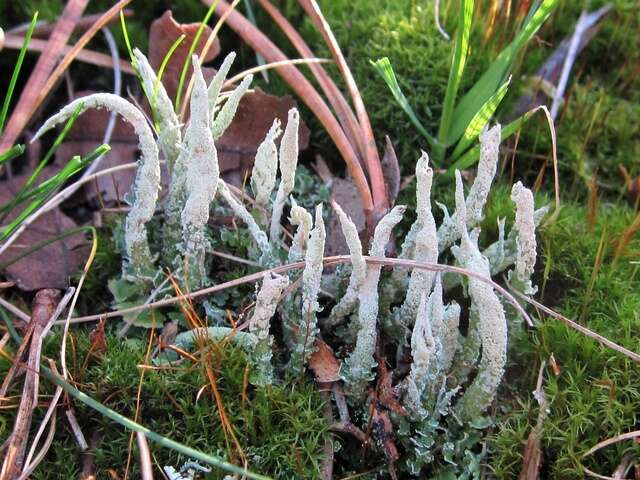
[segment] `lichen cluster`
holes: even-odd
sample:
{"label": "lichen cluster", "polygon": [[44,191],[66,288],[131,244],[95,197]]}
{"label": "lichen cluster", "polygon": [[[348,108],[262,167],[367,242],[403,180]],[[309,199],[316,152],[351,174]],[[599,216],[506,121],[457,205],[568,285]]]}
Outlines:
{"label": "lichen cluster", "polygon": [[[227,183],[220,179],[215,144],[230,123],[241,98],[252,80],[248,77],[222,101],[220,89],[233,57],[229,57],[208,87],[194,56],[194,88],[190,100],[190,118],[183,131],[162,87],[142,53],[136,51],[137,65],[156,118],[157,137],[138,108],[120,98],[104,94],[90,95],[71,104],[49,120],[37,135],[68,117],[80,102],[86,108],[108,108],[121,114],[133,124],[139,136],[142,154],[124,230],[123,282],[154,284],[163,267],[173,270],[175,277],[190,290],[210,284],[209,223],[212,207],[229,209],[245,226],[253,245],[248,259],[266,268],[289,262],[304,261],[300,282],[294,282],[294,273],[279,275],[265,274],[248,317],[248,330],[238,332],[220,324],[179,333],[175,344],[182,350],[193,347],[196,336],[227,337],[245,349],[253,366],[249,380],[257,386],[271,385],[284,370],[303,374],[322,332],[329,334],[344,323],[353,334],[342,337],[340,378],[356,407],[367,413],[366,398],[376,374],[381,337],[395,346],[397,363],[404,357],[411,359],[409,368],[394,390],[409,415],[398,421],[399,435],[407,454],[405,469],[415,474],[433,461],[436,438],[444,446],[440,454],[451,463],[469,464],[470,447],[462,449],[458,441],[483,422],[486,409],[494,400],[503,375],[507,357],[508,326],[517,322],[515,309],[505,308],[489,279],[514,265],[508,276],[515,287],[528,295],[536,291],[530,280],[536,261],[535,227],[547,210],[534,211],[533,194],[519,182],[513,186],[512,199],[516,207],[515,225],[505,239],[504,220],[499,220],[499,239],[481,251],[478,242],[483,213],[496,171],[501,130],[498,125],[480,134],[481,154],[475,178],[466,196],[461,174],[456,172],[455,211],[450,215],[443,204],[444,218],[438,227],[432,211],[431,190],[434,174],[424,151],[416,163],[417,218],[402,243],[399,258],[427,266],[451,261],[468,272],[467,277],[400,265],[385,273],[380,262],[367,262],[362,252],[366,250],[373,259],[385,259],[395,228],[404,217],[406,206],[395,206],[377,223],[370,246],[362,244],[355,225],[337,203],[333,205],[348,246],[352,268],[348,279],[324,270],[326,232],[322,204],[316,206],[314,216],[296,203],[293,194],[298,156],[299,113],[291,109],[284,132],[277,118],[258,148],[250,184],[255,208],[251,212]],[[163,252],[152,252],[146,227],[159,207],[163,209]],[[324,314],[320,300],[323,284],[344,280],[346,289],[326,287],[336,293],[336,304]],[[159,206],[160,174],[159,150],[163,152],[170,174],[167,198]],[[283,342],[287,355],[273,355],[272,321],[278,316],[282,322]],[[281,219],[288,198],[291,204],[289,225],[296,228],[291,241],[285,240]],[[469,303],[468,327],[460,328],[461,307]],[[463,293],[450,293],[460,285]]]}

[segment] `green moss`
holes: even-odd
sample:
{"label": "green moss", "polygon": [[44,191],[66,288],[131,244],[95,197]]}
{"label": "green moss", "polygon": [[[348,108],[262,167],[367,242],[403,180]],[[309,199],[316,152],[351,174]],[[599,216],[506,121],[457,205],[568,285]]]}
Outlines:
{"label": "green moss", "polygon": [[[582,460],[582,455],[597,442],[634,429],[638,422],[637,407],[640,396],[640,371],[636,363],[555,320],[543,319],[533,333],[530,341],[523,340],[514,351],[520,352],[514,360],[520,365],[537,365],[553,353],[560,367],[560,375],[546,374],[546,393],[551,410],[545,423],[542,438],[547,478],[570,479],[584,478],[582,465],[609,476],[627,451],[638,453],[638,446],[630,442],[621,442]],[[626,256],[614,261],[613,256],[617,239],[634,218],[632,210],[610,205],[602,205],[594,232],[587,230],[585,208],[567,204],[557,222],[545,230],[540,241],[543,258],[551,273],[546,281],[541,278],[543,303],[554,307],[561,313],[633,351],[640,352],[640,343],[636,334],[640,326],[640,296],[637,291],[640,266],[630,260],[640,245],[638,238],[629,245]],[[492,443],[494,454],[490,465],[498,478],[511,478],[519,473],[526,439],[537,414],[537,406],[529,393],[534,389],[538,368],[532,367],[513,376],[509,395],[503,394],[501,398],[517,395],[511,406],[515,409],[504,417],[504,422]],[[603,260],[595,273],[596,253],[603,237],[605,248]]]}
{"label": "green moss", "polygon": [[[265,388],[255,389],[245,384],[246,357],[241,350],[228,343],[212,347],[211,362],[224,408],[247,460],[249,469],[277,478],[319,478],[320,463],[328,428],[321,413],[322,403],[316,387],[311,383],[282,383]],[[172,371],[147,370],[144,376],[138,420],[154,431],[197,449],[238,462],[237,450],[226,442],[218,410],[209,388],[199,392],[208,382],[201,366],[181,364]],[[101,359],[87,358],[88,338],[83,334],[76,337],[69,355],[70,371],[82,390],[123,415],[134,418],[136,410],[136,398],[145,348],[142,341],[122,341],[107,335],[108,350]],[[112,469],[121,476],[124,472],[130,436],[128,432],[75,401],[75,412],[87,440],[96,432],[95,469],[99,478],[110,478],[107,471]],[[33,479],[72,478],[78,475],[82,464],[81,455],[65,422],[59,421],[56,439],[43,465],[34,475]],[[178,469],[188,459],[171,451],[150,444],[156,470],[168,464]],[[137,450],[134,443],[130,478],[139,478]],[[52,338],[45,349],[52,356],[56,356],[60,338]],[[209,474],[206,478],[222,478],[224,473],[216,471]],[[2,439],[8,434],[8,429],[3,428]],[[48,392],[51,387],[44,383],[43,389]],[[4,373],[6,364],[0,367]]]}

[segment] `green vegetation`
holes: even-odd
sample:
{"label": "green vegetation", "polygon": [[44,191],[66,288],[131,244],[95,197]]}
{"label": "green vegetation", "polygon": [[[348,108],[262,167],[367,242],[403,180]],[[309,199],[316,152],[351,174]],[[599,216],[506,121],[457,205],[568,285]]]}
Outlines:
{"label": "green vegetation", "polygon": [[[508,411],[492,442],[493,457],[489,465],[498,478],[511,478],[519,474],[527,436],[537,416],[538,408],[530,392],[535,388],[538,364],[553,354],[560,369],[559,375],[555,376],[549,368],[545,374],[546,390],[550,411],[544,425],[542,440],[547,478],[572,479],[585,478],[581,465],[604,475],[611,475],[626,452],[639,453],[638,444],[624,442],[608,447],[583,461],[581,457],[589,449],[601,441],[632,430],[637,423],[637,406],[640,399],[640,373],[636,364],[555,320],[546,319],[531,334],[531,341],[525,339],[516,346],[515,368],[511,388],[507,388],[502,398],[513,398],[513,411]],[[621,240],[637,215],[631,209],[608,204],[601,205],[593,231],[589,231],[587,209],[575,204],[565,206],[557,222],[542,232],[540,244],[548,277],[540,279],[542,302],[557,309],[561,313],[631,350],[640,351],[640,342],[636,334],[640,326],[640,298],[637,287],[640,276],[640,265],[632,260],[638,258],[640,239],[634,239],[617,259],[615,254]]]}
{"label": "green vegetation", "polygon": [[[142,370],[139,366],[147,364],[145,354],[146,346],[142,340],[121,341],[109,332],[106,337],[107,349],[103,354],[92,352],[89,337],[86,333],[78,333],[70,343],[69,368],[72,376],[85,392],[121,414],[138,421],[155,432],[210,454],[239,461],[241,453],[230,435],[232,430],[251,470],[276,478],[317,478],[328,427],[321,413],[323,403],[315,386],[305,382],[285,382],[257,389],[248,384],[246,372],[248,362],[242,350],[228,342],[210,345],[198,354],[206,356],[217,380],[216,385],[231,428],[226,433],[203,365],[184,362],[162,370]],[[127,431],[78,402],[74,402],[76,416],[88,441],[95,441],[95,470],[101,478],[108,478],[108,471],[112,469],[120,476],[124,474],[130,435]],[[66,422],[59,422],[56,440],[46,460],[48,467],[36,469],[33,479],[76,478],[82,466],[81,453]],[[173,466],[177,471],[188,459],[170,450],[151,445],[152,457],[156,467]],[[134,440],[129,476],[134,479],[140,476],[136,445]],[[61,338],[57,335],[49,339],[44,352],[55,359]],[[0,430],[0,439],[4,441],[11,429],[13,415],[5,415]],[[8,363],[4,359],[0,361],[0,376],[6,374]],[[216,471],[209,474],[206,478],[223,478],[223,473]],[[136,415],[136,401],[139,383],[141,401]],[[43,382],[46,394],[53,392],[47,381]]]}

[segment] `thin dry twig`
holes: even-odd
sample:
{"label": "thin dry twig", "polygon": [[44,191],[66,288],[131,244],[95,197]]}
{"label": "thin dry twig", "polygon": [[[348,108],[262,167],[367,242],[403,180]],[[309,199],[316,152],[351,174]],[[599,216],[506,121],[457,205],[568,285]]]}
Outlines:
{"label": "thin dry twig", "polygon": [[[103,53],[86,49],[81,51],[77,54],[76,59],[85,63],[112,69],[113,65],[111,56]],[[44,52],[49,48],[47,40],[32,38],[29,43],[28,50],[34,52]],[[11,49],[20,49],[24,41],[23,37],[12,35],[6,35],[5,47]],[[119,65],[121,70],[125,73],[133,75],[136,73],[128,61],[120,60]],[[61,53],[67,54],[72,50],[72,46],[66,45],[61,48]]]}
{"label": "thin dry twig", "polygon": [[88,0],[69,0],[60,16],[43,52],[40,56],[31,74],[7,123],[5,130],[0,138],[0,154],[13,145],[35,111],[41,104],[45,93],[43,89],[54,68],[59,56],[60,52],[66,44],[88,3]]}
{"label": "thin dry twig", "polygon": [[[60,294],[59,290],[46,289],[38,291],[34,299],[31,319],[29,325],[30,335],[26,335],[23,344],[29,343],[29,351],[23,389],[12,433],[0,474],[0,480],[13,480],[19,476],[24,466],[24,455],[26,450],[28,437],[32,421],[33,410],[37,404],[39,381],[39,374],[42,340],[51,326]],[[21,357],[15,357],[14,363],[21,363]]]}
{"label": "thin dry twig", "polygon": [[140,463],[141,477],[144,480],[153,480],[152,466],[151,459],[150,450],[145,435],[141,432],[137,431],[136,434],[136,438],[138,446],[140,459]]}

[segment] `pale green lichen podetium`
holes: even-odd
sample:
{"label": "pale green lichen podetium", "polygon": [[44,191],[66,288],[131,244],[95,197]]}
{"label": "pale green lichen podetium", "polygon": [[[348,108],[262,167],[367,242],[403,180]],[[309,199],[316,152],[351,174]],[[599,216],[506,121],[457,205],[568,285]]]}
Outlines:
{"label": "pale green lichen podetium", "polygon": [[71,117],[78,108],[83,112],[90,108],[105,109],[119,114],[132,125],[138,138],[141,155],[135,180],[132,189],[134,200],[130,211],[125,220],[124,242],[125,248],[125,260],[123,264],[123,276],[131,280],[150,278],[155,270],[154,265],[154,258],[150,251],[147,236],[146,225],[154,215],[160,187],[160,176],[159,153],[153,133],[141,111],[128,101],[116,95],[105,93],[98,93],[74,100],[45,122],[35,135],[32,141],[38,138],[48,130]]}
{"label": "pale green lichen podetium", "polygon": [[[348,391],[359,398],[366,392],[367,384],[373,377],[372,370],[376,365],[374,355],[377,336],[377,324],[379,304],[378,286],[382,265],[368,264],[366,276],[359,293],[358,323],[359,325],[355,348],[348,358],[344,362],[342,375]],[[392,230],[401,220],[406,209],[406,206],[397,206],[381,219],[375,229],[371,248],[369,252],[371,257],[385,258],[385,247],[389,241]]]}
{"label": "pale green lichen podetium", "polygon": [[182,242],[180,248],[184,256],[186,279],[190,288],[199,288],[207,283],[207,274],[205,264],[206,252],[209,245],[206,233],[210,205],[215,197],[219,175],[219,169],[217,155],[212,134],[209,128],[210,117],[207,99],[207,87],[197,58],[194,54],[193,58],[194,78],[194,86],[190,101],[190,109],[191,117],[188,129],[189,142],[186,146],[190,158],[187,173],[187,180],[186,187],[187,199],[181,215],[182,233]]}
{"label": "pale green lichen podetium", "polygon": [[294,263],[302,260],[304,257],[305,248],[313,225],[313,219],[310,213],[298,205],[291,196],[291,207],[289,221],[290,224],[297,227],[288,254],[288,263]]}
{"label": "pale green lichen podetium", "polygon": [[326,236],[325,226],[322,216],[322,204],[316,206],[314,227],[311,231],[305,255],[305,265],[302,278],[302,320],[297,331],[294,336],[295,342],[291,356],[291,367],[296,374],[302,372],[309,356],[313,353],[315,340],[318,332],[316,313],[321,310],[318,301],[322,276],[324,251]]}
{"label": "pale green lichen podetium", "polygon": [[265,275],[264,279],[256,300],[256,305],[249,321],[249,332],[256,337],[256,343],[250,354],[251,359],[254,367],[251,372],[250,378],[251,384],[262,386],[271,384],[273,380],[272,351],[273,337],[269,332],[271,320],[274,314],[283,291],[289,284],[288,277],[269,273]]}
{"label": "pale green lichen podetium", "polygon": [[[481,358],[476,378],[466,390],[456,406],[456,413],[460,420],[470,422],[479,418],[495,397],[497,390],[502,378],[506,361],[507,345],[507,324],[504,309],[496,293],[489,284],[474,277],[469,277],[469,284],[468,288],[472,304],[477,309],[478,319],[478,332],[482,349]],[[451,250],[463,267],[484,277],[490,278],[490,263],[480,252],[477,245],[477,231],[471,236],[467,231],[466,209],[462,181],[459,171],[456,171],[456,214],[461,235],[461,245]]]}
{"label": "pale green lichen podetium", "polygon": [[138,71],[142,80],[144,90],[152,108],[154,119],[157,123],[157,127],[158,143],[167,163],[170,173],[179,154],[182,143],[180,122],[174,110],[173,105],[162,83],[158,79],[146,56],[136,48],[133,51],[137,66]]}
{"label": "pale green lichen podetium", "polygon": [[280,127],[280,120],[276,118],[267,133],[264,139],[258,147],[255,158],[250,182],[255,199],[258,205],[268,208],[272,192],[275,187],[277,171],[278,157],[277,147],[275,141],[280,135],[282,131]]}
{"label": "pale green lichen podetium", "polygon": [[514,227],[517,232],[516,242],[517,248],[515,268],[513,272],[509,272],[509,277],[514,287],[528,295],[536,294],[537,289],[531,284],[531,277],[534,271],[536,260],[536,239],[535,235],[534,202],[533,194],[530,190],[523,186],[521,182],[517,182],[512,188],[511,198],[516,206],[515,226]]}
{"label": "pale green lichen podetium", "polygon": [[219,178],[218,187],[218,193],[227,203],[231,208],[234,214],[242,220],[246,224],[250,234],[261,253],[260,262],[262,266],[271,266],[273,262],[272,250],[266,234],[257,223],[251,214],[242,203],[237,200],[223,180]]}
{"label": "pale green lichen podetium", "polygon": [[[499,146],[501,138],[501,128],[499,124],[488,130],[483,131],[480,135],[480,156],[476,175],[466,200],[467,221],[466,228],[471,229],[479,225],[483,217],[483,209],[486,202],[496,173],[499,156]],[[458,221],[456,217],[457,212],[450,216],[446,215],[438,231],[438,245],[440,254],[460,238],[461,233],[458,228]]]}
{"label": "pale green lichen podetium", "polygon": [[406,381],[406,390],[405,403],[409,412],[415,417],[419,418],[425,416],[426,412],[423,406],[422,399],[423,393],[430,379],[431,364],[435,361],[436,347],[431,325],[429,307],[432,302],[431,297],[427,302],[427,296],[424,292],[420,301],[416,319],[411,336],[411,350],[412,360],[410,373]]}
{"label": "pale green lichen podetium", "polygon": [[[428,166],[429,159],[427,154],[423,152],[416,165],[417,191],[417,218],[415,222],[417,225],[414,248],[412,259],[421,262],[437,263],[438,257],[438,242],[436,225],[431,208],[431,189],[433,178],[433,170]],[[411,327],[416,317],[422,294],[431,292],[435,272],[423,269],[412,269],[405,299],[400,309],[397,321],[406,328]]]}
{"label": "pale green lichen podetium", "polygon": [[336,202],[332,202],[333,208],[338,215],[342,231],[349,249],[352,270],[346,292],[340,300],[334,307],[327,322],[327,327],[333,326],[346,316],[351,314],[356,308],[360,289],[365,280],[367,268],[366,263],[362,251],[362,245],[359,238],[357,228],[351,219]]}
{"label": "pale green lichen podetium", "polygon": [[289,110],[287,124],[281,141],[279,153],[279,167],[281,179],[273,206],[272,211],[270,230],[270,241],[274,244],[279,240],[281,216],[286,198],[290,195],[294,188],[299,150],[299,112],[294,108]]}
{"label": "pale green lichen podetium", "polygon": [[248,75],[243,79],[241,83],[228,97],[226,101],[217,114],[212,122],[211,128],[214,140],[218,140],[224,133],[231,123],[235,115],[240,101],[248,89],[254,76]]}
{"label": "pale green lichen podetium", "polygon": [[207,92],[211,118],[215,116],[216,105],[225,80],[236,56],[235,52],[230,52],[225,58],[222,64],[209,85]]}

